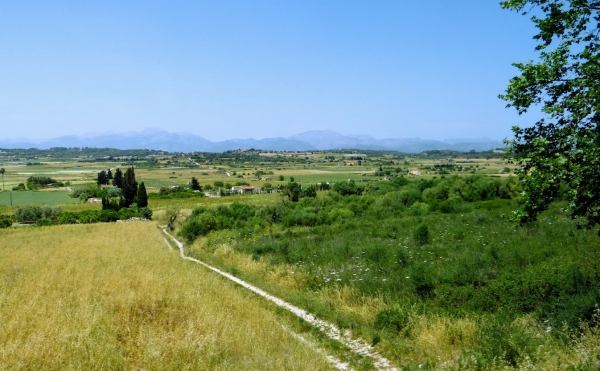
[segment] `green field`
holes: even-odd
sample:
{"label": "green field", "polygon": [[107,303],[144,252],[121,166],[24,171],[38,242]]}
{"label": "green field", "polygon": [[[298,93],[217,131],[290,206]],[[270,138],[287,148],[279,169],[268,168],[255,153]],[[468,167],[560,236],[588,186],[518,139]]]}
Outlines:
{"label": "green field", "polygon": [[[12,203],[13,207],[17,207],[21,205],[57,205],[77,203],[81,201],[78,199],[68,197],[68,192],[64,191],[14,191],[12,194]],[[0,192],[0,205],[7,206],[11,205],[11,192],[8,191],[4,192]]]}

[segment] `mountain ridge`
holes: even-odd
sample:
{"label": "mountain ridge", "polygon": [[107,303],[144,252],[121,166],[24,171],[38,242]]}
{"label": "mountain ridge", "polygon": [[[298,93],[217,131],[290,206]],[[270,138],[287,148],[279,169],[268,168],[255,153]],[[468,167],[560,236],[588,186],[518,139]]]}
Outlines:
{"label": "mountain ridge", "polygon": [[316,130],[304,132],[287,137],[232,139],[214,142],[197,135],[187,132],[170,132],[156,128],[148,128],[140,131],[100,133],[86,133],[80,136],[74,135],[67,135],[45,140],[31,140],[23,138],[15,139],[0,139],[0,148],[10,149],[15,148],[34,148],[45,149],[55,147],[86,147],[128,149],[145,149],[162,150],[172,152],[219,152],[238,149],[255,149],[285,151],[326,150],[352,149],[363,150],[390,150],[411,153],[416,153],[429,150],[482,151],[505,147],[503,142],[487,138],[463,138],[447,139],[443,141],[417,138],[389,138],[379,139],[366,135],[345,135],[329,130]]}

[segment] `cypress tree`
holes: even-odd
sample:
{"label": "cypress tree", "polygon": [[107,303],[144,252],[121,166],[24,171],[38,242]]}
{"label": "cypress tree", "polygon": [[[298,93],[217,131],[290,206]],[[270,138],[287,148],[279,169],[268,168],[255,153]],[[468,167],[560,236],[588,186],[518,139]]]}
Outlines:
{"label": "cypress tree", "polygon": [[108,169],[107,172],[107,178],[108,180],[112,180],[113,179],[113,175],[110,169]]}
{"label": "cypress tree", "polygon": [[136,202],[139,208],[140,207],[147,207],[148,205],[148,198],[144,182],[141,182],[138,187],[137,191]]}
{"label": "cypress tree", "polygon": [[113,181],[113,185],[119,188],[123,189],[123,174],[119,168],[117,168],[114,175]]}
{"label": "cypress tree", "polygon": [[198,181],[195,177],[192,177],[191,184],[192,191],[193,190],[201,190],[201,187]]}
{"label": "cypress tree", "polygon": [[106,172],[104,170],[100,172],[99,172],[97,176],[97,184],[99,185],[103,185],[108,184],[108,181]]}
{"label": "cypress tree", "polygon": [[135,175],[133,167],[128,168],[123,177],[123,188],[124,207],[128,207],[134,203],[137,192],[137,183],[135,179]]}

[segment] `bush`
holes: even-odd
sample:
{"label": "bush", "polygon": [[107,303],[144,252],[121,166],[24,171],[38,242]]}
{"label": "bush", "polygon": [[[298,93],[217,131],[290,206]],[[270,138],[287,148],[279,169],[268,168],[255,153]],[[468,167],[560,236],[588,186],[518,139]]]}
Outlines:
{"label": "bush", "polygon": [[89,197],[105,197],[108,195],[108,191],[103,189],[95,183],[91,183],[82,185],[75,187],[71,193],[69,193],[69,197],[74,198],[78,198],[83,199],[82,194],[86,195],[85,200]]}
{"label": "bush", "polygon": [[99,215],[99,211],[95,210],[90,210],[88,211],[83,211],[79,213],[79,222],[84,224],[95,223],[99,222],[100,220]]}
{"label": "bush", "polygon": [[7,228],[12,226],[12,220],[8,218],[0,218],[0,229]]}
{"label": "bush", "polygon": [[62,225],[63,224],[75,224],[77,221],[76,215],[74,213],[70,212],[63,212],[58,219],[57,223]]}
{"label": "bush", "polygon": [[429,266],[425,265],[425,263],[421,263],[415,267],[412,271],[412,280],[414,285],[415,293],[423,299],[431,298],[433,296],[435,287],[434,278],[434,273]]}
{"label": "bush", "polygon": [[183,225],[180,234],[189,241],[194,241],[197,237],[203,236],[207,234],[211,231],[217,229],[217,222],[215,218],[212,214],[208,213],[204,213],[195,217],[191,217],[186,220]]}
{"label": "bush", "polygon": [[44,218],[40,219],[38,219],[36,223],[36,226],[50,226],[55,224],[54,222],[48,219]]}
{"label": "bush", "polygon": [[53,221],[55,221],[59,218],[62,213],[62,210],[60,206],[56,206],[54,207],[47,205],[45,206],[44,206],[42,210],[43,218]]}
{"label": "bush", "polygon": [[119,220],[119,214],[114,210],[101,210],[98,217],[98,221],[103,222],[115,222],[115,221]]}
{"label": "bush", "polygon": [[43,212],[41,207],[37,206],[27,206],[17,210],[14,215],[16,220],[20,222],[27,222],[25,221],[35,222],[42,217]]}
{"label": "bush", "polygon": [[379,330],[387,330],[399,332],[406,327],[408,321],[408,317],[407,313],[398,309],[394,308],[389,308],[381,310],[377,313],[374,322],[374,327]]}
{"label": "bush", "polygon": [[413,234],[413,236],[418,245],[424,245],[428,244],[430,240],[430,236],[428,226],[425,224],[420,224],[415,230]]}
{"label": "bush", "polygon": [[353,217],[353,213],[351,210],[344,208],[338,208],[331,210],[328,214],[329,219],[332,221],[345,221]]}
{"label": "bush", "polygon": [[302,190],[302,197],[309,197],[314,198],[317,196],[316,187],[312,185],[311,185]]}
{"label": "bush", "polygon": [[26,189],[26,187],[24,183],[19,183],[17,186],[12,188],[12,191],[25,191]]}
{"label": "bush", "polygon": [[336,192],[343,196],[352,195],[361,195],[363,192],[364,188],[360,186],[357,186],[353,180],[348,181],[350,182],[338,182],[334,184],[333,189]]}
{"label": "bush", "polygon": [[402,203],[406,206],[410,206],[421,199],[421,192],[419,189],[412,187],[408,187],[410,188],[405,188],[400,191],[400,193],[399,197]]}
{"label": "bush", "polygon": [[116,187],[112,188],[107,189],[107,193],[108,197],[118,197],[122,196],[122,191],[120,188]]}
{"label": "bush", "polygon": [[57,181],[51,178],[47,177],[42,177],[30,176],[27,180],[28,187],[31,184],[35,184],[38,186],[36,187],[42,186],[46,186],[46,185],[58,183]]}
{"label": "bush", "polygon": [[414,216],[419,216],[426,215],[429,211],[429,207],[427,204],[420,202],[416,202],[409,208],[409,213]]}
{"label": "bush", "polygon": [[123,208],[118,211],[118,216],[120,220],[125,220],[138,216],[138,215],[134,209],[130,208]]}
{"label": "bush", "polygon": [[141,217],[146,219],[151,220],[152,218],[153,213],[151,209],[147,207],[143,207],[138,209],[138,213],[139,213]]}

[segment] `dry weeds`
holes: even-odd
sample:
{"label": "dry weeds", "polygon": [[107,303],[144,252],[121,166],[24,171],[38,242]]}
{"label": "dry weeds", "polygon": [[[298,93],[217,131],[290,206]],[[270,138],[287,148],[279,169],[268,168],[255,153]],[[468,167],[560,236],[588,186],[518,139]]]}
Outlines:
{"label": "dry weeds", "polygon": [[194,264],[182,261],[176,252],[165,247],[163,238],[152,223],[113,223],[4,230],[0,235],[0,370],[36,369],[133,369],[224,370],[329,369],[326,359],[282,329],[272,313],[259,304],[258,300]]}

